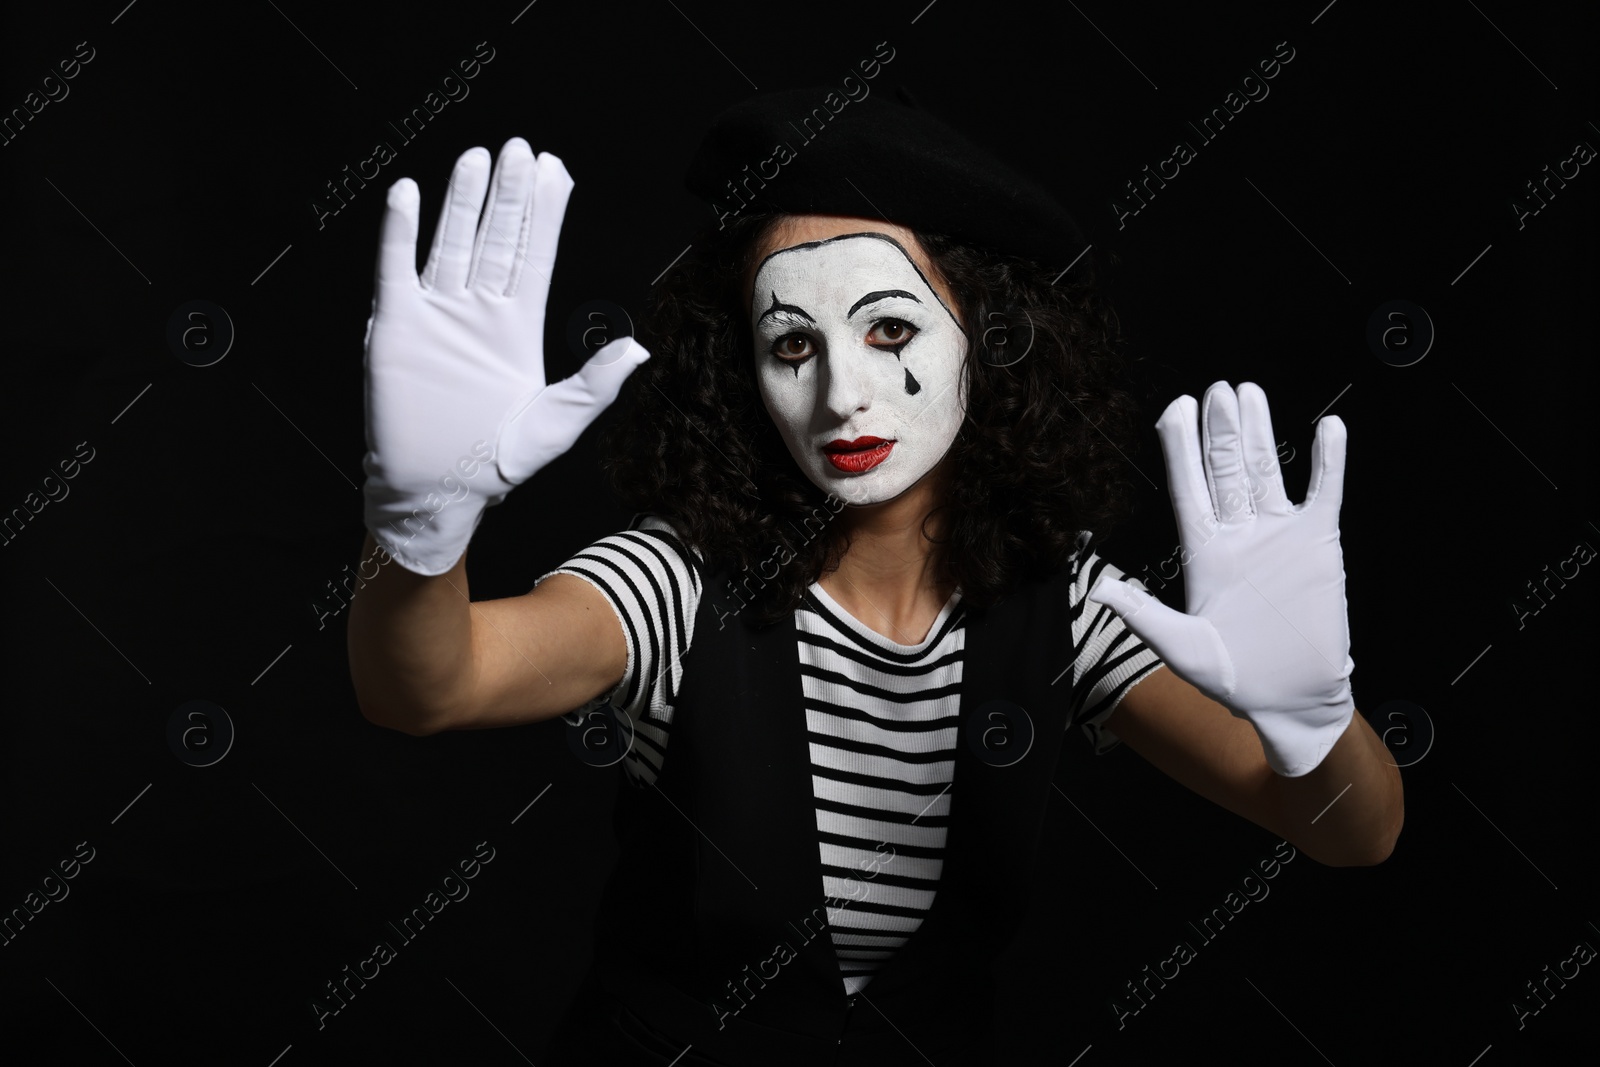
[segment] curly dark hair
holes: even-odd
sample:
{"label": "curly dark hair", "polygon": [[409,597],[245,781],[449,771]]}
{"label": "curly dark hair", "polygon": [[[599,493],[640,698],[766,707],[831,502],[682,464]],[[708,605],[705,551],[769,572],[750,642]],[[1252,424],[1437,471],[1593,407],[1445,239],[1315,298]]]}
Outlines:
{"label": "curly dark hair", "polygon": [[[1060,283],[1039,263],[974,247],[942,235],[912,231],[953,294],[964,323],[970,384],[966,416],[948,456],[949,489],[941,505],[944,534],[935,541],[936,573],[959,584],[967,608],[982,610],[1025,583],[1057,573],[1075,548],[1080,529],[1101,537],[1129,518],[1133,494],[1126,455],[1133,453],[1137,410],[1120,323],[1102,295],[1094,266],[1082,263]],[[706,591],[706,595],[732,595],[756,625],[768,625],[796,609],[808,585],[837,568],[849,538],[829,521],[844,503],[817,488],[795,463],[760,397],[743,285],[759,244],[785,216],[754,213],[704,233],[651,294],[638,336],[653,355],[624,385],[613,430],[603,445],[602,466],[626,507],[663,516],[712,564],[724,561],[743,577],[741,590]],[[1012,349],[984,346],[1000,322]],[[995,356],[1027,343],[1028,323],[1033,337],[1025,358]]]}

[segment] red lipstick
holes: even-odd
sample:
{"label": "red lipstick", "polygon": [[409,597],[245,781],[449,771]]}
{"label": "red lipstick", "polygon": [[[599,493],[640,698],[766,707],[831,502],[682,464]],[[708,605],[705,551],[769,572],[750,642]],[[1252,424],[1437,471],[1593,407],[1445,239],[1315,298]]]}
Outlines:
{"label": "red lipstick", "polygon": [[886,440],[873,436],[864,436],[850,441],[837,439],[825,445],[822,449],[835,468],[846,473],[860,473],[872,469],[887,459],[895,444],[894,440]]}

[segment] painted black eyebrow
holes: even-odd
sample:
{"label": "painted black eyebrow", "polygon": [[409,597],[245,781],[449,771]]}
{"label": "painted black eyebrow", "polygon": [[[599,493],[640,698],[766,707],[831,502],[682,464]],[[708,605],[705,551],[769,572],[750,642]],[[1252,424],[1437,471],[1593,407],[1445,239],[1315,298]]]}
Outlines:
{"label": "painted black eyebrow", "polygon": [[757,320],[758,327],[762,321],[769,316],[781,312],[787,312],[803,318],[814,325],[816,320],[801,307],[779,303],[775,290],[772,294],[772,304]]}
{"label": "painted black eyebrow", "polygon": [[834,237],[800,244],[781,249],[767,255],[756,268],[757,276],[771,259],[786,252],[816,248],[834,242],[859,237],[868,237],[884,241],[898,249],[919,277],[934,295],[958,329],[962,327],[951,309],[945,303],[901,243],[887,234],[869,231],[839,235]]}
{"label": "painted black eyebrow", "polygon": [[851,306],[846,317],[852,316],[863,306],[880,300],[892,297],[904,297],[920,304],[920,300],[911,293],[901,290],[887,290],[868,293]]}

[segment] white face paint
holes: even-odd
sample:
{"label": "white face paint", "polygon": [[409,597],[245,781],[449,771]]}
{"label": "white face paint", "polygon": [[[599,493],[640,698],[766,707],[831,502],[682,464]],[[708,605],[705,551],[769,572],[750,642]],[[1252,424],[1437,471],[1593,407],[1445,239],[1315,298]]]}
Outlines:
{"label": "white face paint", "polygon": [[[759,387],[766,407],[798,465],[814,484],[851,504],[866,505],[892,500],[916,483],[945,457],[965,416],[965,335],[953,316],[899,244],[885,235],[862,233],[797,245],[772,254],[758,268],[753,288],[751,317]],[[862,438],[879,438],[884,444],[873,446]]]}

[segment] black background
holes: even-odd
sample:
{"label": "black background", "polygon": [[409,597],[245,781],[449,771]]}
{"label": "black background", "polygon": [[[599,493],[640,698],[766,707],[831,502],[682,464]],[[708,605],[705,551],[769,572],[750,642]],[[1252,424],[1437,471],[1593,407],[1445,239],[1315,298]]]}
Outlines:
{"label": "black background", "polygon": [[[994,906],[1030,908],[1027,934],[1005,960],[1003,1021],[1015,1061],[1096,1064],[1168,1061],[1558,1063],[1591,1056],[1599,977],[1589,965],[1519,1030],[1511,1001],[1583,940],[1600,947],[1593,832],[1593,564],[1517,625],[1524,584],[1600,538],[1593,493],[1595,164],[1587,165],[1519,229],[1511,200],[1582,140],[1600,146],[1592,42],[1563,4],[1242,5],[824,4],[595,3],[198,5],[115,0],[8,15],[0,107],[9,112],[85,39],[96,56],[0,153],[6,203],[3,509],[10,513],[84,440],[95,450],[69,488],[5,544],[4,911],[84,841],[96,854],[0,952],[0,1006],[8,1061],[65,1063],[535,1062],[587,963],[597,891],[615,855],[608,822],[614,775],[573,758],[561,723],[415,739],[364,722],[349,683],[342,614],[320,629],[312,603],[361,548],[362,346],[383,187],[403,174],[419,180],[429,227],[455,155],[518,134],[564,159],[575,180],[550,300],[548,374],[555,380],[580,365],[563,341],[569,310],[600,297],[632,310],[710,216],[678,183],[709,118],[759,88],[838,82],[885,40],[896,52],[873,91],[908,85],[922,104],[1046,183],[1077,211],[1098,254],[1117,259],[1114,299],[1139,353],[1155,362],[1158,402],[1146,413],[1137,522],[1103,553],[1133,575],[1177,546],[1154,423],[1164,401],[1219,380],[1259,382],[1270,398],[1292,497],[1305,488],[1313,420],[1326,409],[1345,420],[1350,440],[1342,523],[1357,703],[1406,766],[1407,825],[1394,856],[1378,868],[1327,869],[1302,856],[1121,1030],[1110,1002],[1271,853],[1276,838],[1187,793],[1127,751],[1064,760],[1037,885]],[[517,595],[582,546],[627,524],[595,466],[606,420],[483,521],[469,557],[475,599]],[[496,855],[457,902],[320,1031],[308,1002],[482,840]],[[1282,40],[1296,53],[1253,104],[1120,230],[1111,201]],[[167,747],[168,717],[193,698],[223,706],[238,733],[221,763],[191,768]],[[1421,363],[1392,367],[1366,344],[1368,316],[1395,298],[1425,307],[1438,337]],[[221,363],[187,366],[165,342],[173,310],[197,298],[225,307],[237,336]],[[387,131],[483,40],[496,57],[410,145]],[[399,158],[319,229],[311,201],[382,138]],[[1388,720],[1389,700],[1413,701],[1427,716]]]}

